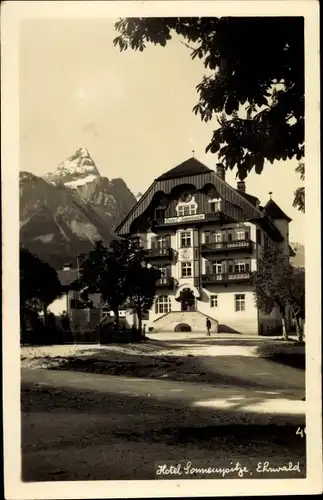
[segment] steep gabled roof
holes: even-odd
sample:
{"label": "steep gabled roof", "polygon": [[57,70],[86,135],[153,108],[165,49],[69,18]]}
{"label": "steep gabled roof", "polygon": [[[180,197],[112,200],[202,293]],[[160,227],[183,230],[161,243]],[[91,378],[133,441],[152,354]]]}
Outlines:
{"label": "steep gabled roof", "polygon": [[262,213],[255,205],[254,197],[248,198],[252,195],[242,196],[240,192],[222,179],[211,169],[207,167],[193,157],[186,161],[157,178],[138,201],[134,207],[116,229],[116,231],[119,235],[124,234],[128,234],[132,221],[136,219],[149,205],[155,194],[159,191],[163,191],[166,195],[170,193],[174,186],[192,182],[195,184],[198,190],[208,183],[214,184],[221,198],[230,202],[234,206],[243,211],[247,219],[262,217]]}
{"label": "steep gabled roof", "polygon": [[236,191],[242,196],[255,206],[259,203],[259,199],[256,197],[247,193],[240,191],[237,189],[234,190]]}
{"label": "steep gabled roof", "polygon": [[62,286],[68,286],[75,282],[78,278],[78,270],[76,269],[69,269],[65,270],[61,270],[57,272],[58,278]]}
{"label": "steep gabled roof", "polygon": [[264,208],[265,213],[266,213],[271,219],[276,220],[280,219],[287,220],[289,223],[292,219],[287,216],[275,202],[274,202],[271,198],[267,203]]}
{"label": "steep gabled roof", "polygon": [[179,165],[168,171],[163,174],[156,179],[157,181],[162,180],[177,178],[179,177],[193,175],[197,174],[210,172],[211,170],[203,164],[196,159],[197,158],[192,157]]}

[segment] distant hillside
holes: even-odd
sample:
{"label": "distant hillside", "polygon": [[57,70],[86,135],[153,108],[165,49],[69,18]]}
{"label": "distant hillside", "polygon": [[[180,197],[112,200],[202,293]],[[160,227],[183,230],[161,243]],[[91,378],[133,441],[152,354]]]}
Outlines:
{"label": "distant hillside", "polygon": [[290,259],[293,266],[298,267],[305,267],[305,250],[304,245],[296,242],[294,243],[290,243],[291,248],[293,249],[296,255]]}

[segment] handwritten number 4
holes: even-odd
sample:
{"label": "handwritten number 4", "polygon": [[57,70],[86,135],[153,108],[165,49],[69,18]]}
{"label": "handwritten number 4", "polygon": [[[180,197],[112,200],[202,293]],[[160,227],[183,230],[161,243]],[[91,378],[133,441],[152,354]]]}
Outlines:
{"label": "handwritten number 4", "polygon": [[306,436],[306,427],[303,428],[303,429],[299,427],[298,426],[296,433],[296,435],[300,435],[302,439],[304,436],[305,434]]}

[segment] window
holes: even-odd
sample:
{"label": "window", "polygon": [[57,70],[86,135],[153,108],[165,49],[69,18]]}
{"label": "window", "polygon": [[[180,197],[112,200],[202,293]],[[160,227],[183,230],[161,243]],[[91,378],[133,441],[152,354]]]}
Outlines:
{"label": "window", "polygon": [[221,207],[221,199],[211,199],[213,200],[209,200],[210,213],[216,213],[220,211]]}
{"label": "window", "polygon": [[171,303],[170,298],[166,295],[161,295],[156,298],[155,305],[155,313],[158,314],[165,314],[171,311]]}
{"label": "window", "polygon": [[158,220],[163,219],[165,214],[165,208],[157,208],[155,211],[155,219]]}
{"label": "window", "polygon": [[195,200],[195,197],[187,193],[186,194],[184,193],[176,207],[177,215],[180,216],[184,216],[195,215],[197,212],[197,206],[198,206]]}
{"label": "window", "polygon": [[140,248],[142,244],[142,241],[140,236],[135,236],[131,238],[131,242],[132,241],[134,246],[138,248]]}
{"label": "window", "polygon": [[204,234],[204,240],[206,244],[211,243],[219,243],[223,241],[223,235],[221,231],[205,231]]}
{"label": "window", "polygon": [[234,272],[238,274],[240,273],[244,273],[249,272],[249,267],[250,269],[249,262],[245,260],[240,260],[242,261],[235,261],[234,266]]}
{"label": "window", "polygon": [[161,275],[158,281],[162,284],[167,282],[171,274],[171,270],[170,266],[166,266],[162,264],[157,265],[155,267],[160,271]]}
{"label": "window", "polygon": [[185,232],[181,232],[180,238],[181,244],[181,248],[186,247],[191,247],[191,232],[189,231],[183,231]]}
{"label": "window", "polygon": [[218,295],[211,295],[210,298],[210,307],[214,308],[217,307],[218,307]]}
{"label": "window", "polygon": [[222,262],[219,260],[217,260],[212,262],[212,274],[221,274],[222,272]]}
{"label": "window", "polygon": [[245,231],[243,230],[237,230],[236,233],[236,238],[239,242],[240,241],[245,239]]}
{"label": "window", "polygon": [[196,215],[196,204],[189,204],[187,205],[178,205],[177,210],[178,216]]}
{"label": "window", "polygon": [[181,265],[181,273],[182,277],[191,277],[192,275],[192,264],[189,262],[183,262]]}
{"label": "window", "polygon": [[222,241],[222,233],[220,232],[212,232],[212,241],[217,243]]}
{"label": "window", "polygon": [[235,297],[235,311],[245,311],[245,294],[236,294]]}
{"label": "window", "polygon": [[167,238],[169,237],[161,236],[157,238],[157,244],[158,248],[167,248],[169,246],[168,243],[169,239]]}

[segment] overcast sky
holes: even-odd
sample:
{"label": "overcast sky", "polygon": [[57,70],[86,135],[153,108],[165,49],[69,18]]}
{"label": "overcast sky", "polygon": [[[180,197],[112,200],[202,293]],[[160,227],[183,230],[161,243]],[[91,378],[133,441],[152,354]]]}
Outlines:
{"label": "overcast sky", "polygon": [[[214,123],[205,124],[191,112],[198,99],[195,87],[203,76],[204,68],[200,60],[192,61],[187,48],[176,38],[165,48],[150,46],[142,53],[130,51],[121,53],[112,43],[116,34],[112,20],[89,20],[24,20],[21,26],[20,50],[20,168],[40,176],[51,170],[81,146],[88,149],[101,174],[109,178],[122,177],[134,193],[144,192],[158,175],[191,157],[193,149],[197,158],[211,168],[215,167],[218,160],[215,155],[205,153],[205,149],[211,137]],[[264,205],[269,198],[268,192],[273,191],[273,198],[293,220],[290,226],[290,240],[303,243],[304,215],[292,207],[293,193],[300,184],[299,176],[293,172],[298,163],[294,160],[266,166],[262,175],[251,173],[246,180],[247,192],[257,196]],[[229,183],[236,187],[235,171],[226,175]]]}

